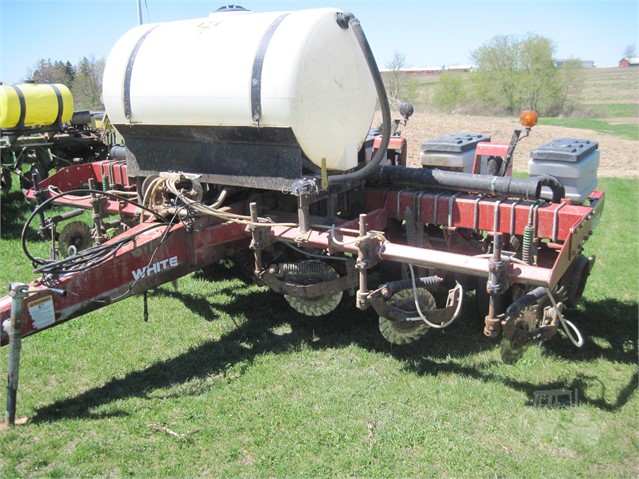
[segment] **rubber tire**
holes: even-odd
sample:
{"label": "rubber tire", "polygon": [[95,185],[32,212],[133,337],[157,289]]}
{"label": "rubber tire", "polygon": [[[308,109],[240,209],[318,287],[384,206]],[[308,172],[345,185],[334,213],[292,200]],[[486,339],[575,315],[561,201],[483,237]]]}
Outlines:
{"label": "rubber tire", "polygon": [[588,258],[582,254],[579,254],[573,261],[559,282],[560,286],[565,286],[567,294],[566,307],[575,308],[581,300],[590,272],[590,262]]}

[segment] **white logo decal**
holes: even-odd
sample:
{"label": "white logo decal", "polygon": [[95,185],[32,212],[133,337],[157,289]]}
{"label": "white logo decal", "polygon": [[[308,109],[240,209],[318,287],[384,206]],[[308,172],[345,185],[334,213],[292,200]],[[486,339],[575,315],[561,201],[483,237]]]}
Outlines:
{"label": "white logo decal", "polygon": [[156,262],[151,265],[132,271],[132,274],[135,280],[136,280],[156,274],[162,271],[174,268],[178,266],[178,259],[176,255],[170,258]]}

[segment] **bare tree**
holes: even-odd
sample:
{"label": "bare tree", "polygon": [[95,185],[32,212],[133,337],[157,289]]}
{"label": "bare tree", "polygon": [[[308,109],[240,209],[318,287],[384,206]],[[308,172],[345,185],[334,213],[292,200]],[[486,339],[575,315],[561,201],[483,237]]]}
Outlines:
{"label": "bare tree", "polygon": [[398,100],[400,96],[400,92],[403,82],[402,69],[405,65],[405,55],[396,50],[391,61],[386,64],[386,68],[389,70],[387,80],[387,93],[390,98]]}

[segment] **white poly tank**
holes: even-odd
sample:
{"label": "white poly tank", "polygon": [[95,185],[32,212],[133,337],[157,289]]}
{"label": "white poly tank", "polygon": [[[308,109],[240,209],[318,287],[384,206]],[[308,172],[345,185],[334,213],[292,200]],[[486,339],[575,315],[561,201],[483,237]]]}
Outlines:
{"label": "white poly tank", "polygon": [[[109,119],[115,125],[146,125],[273,128],[290,128],[305,156],[318,166],[325,157],[328,169],[344,171],[357,166],[357,153],[368,132],[376,104],[375,86],[364,56],[351,28],[341,28],[336,21],[337,9],[313,9],[293,12],[254,13],[246,11],[224,11],[212,13],[208,18],[138,26],[121,37],[109,55],[104,72],[103,97]],[[125,138],[134,129],[124,127],[122,131]]]}

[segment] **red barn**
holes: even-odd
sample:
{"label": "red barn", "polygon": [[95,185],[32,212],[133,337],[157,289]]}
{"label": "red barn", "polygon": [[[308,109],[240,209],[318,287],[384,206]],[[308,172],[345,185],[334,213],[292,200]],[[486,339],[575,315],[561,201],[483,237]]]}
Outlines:
{"label": "red barn", "polygon": [[619,62],[618,66],[621,68],[635,67],[639,67],[639,57],[623,57]]}

